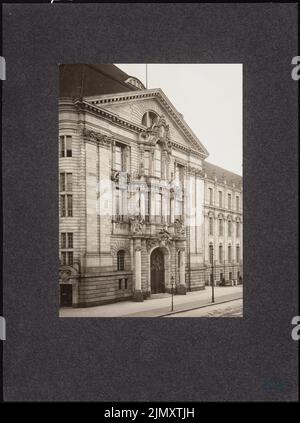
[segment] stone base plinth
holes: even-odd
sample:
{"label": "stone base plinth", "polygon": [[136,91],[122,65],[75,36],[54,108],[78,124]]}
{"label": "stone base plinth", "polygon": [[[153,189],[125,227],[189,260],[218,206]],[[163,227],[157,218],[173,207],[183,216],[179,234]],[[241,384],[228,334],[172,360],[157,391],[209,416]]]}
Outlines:
{"label": "stone base plinth", "polygon": [[133,297],[133,301],[136,302],[143,302],[144,300],[143,292],[141,290],[139,291],[134,291]]}
{"label": "stone base plinth", "polygon": [[187,290],[185,285],[181,285],[177,286],[177,292],[175,292],[179,295],[186,295]]}

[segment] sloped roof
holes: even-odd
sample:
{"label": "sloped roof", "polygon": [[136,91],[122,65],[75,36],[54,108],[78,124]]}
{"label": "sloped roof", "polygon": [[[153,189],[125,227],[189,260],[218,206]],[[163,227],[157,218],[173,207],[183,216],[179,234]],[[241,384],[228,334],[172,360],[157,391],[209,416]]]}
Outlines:
{"label": "sloped roof", "polygon": [[139,90],[139,88],[125,82],[131,78],[133,78],[113,64],[99,64],[95,65],[85,64],[61,64],[59,68],[60,97],[64,97],[81,98],[86,96],[90,96],[125,92]]}
{"label": "sloped roof", "polygon": [[219,182],[223,182],[225,178],[227,184],[232,186],[233,182],[237,187],[241,187],[242,189],[242,185],[243,177],[235,173],[229,171],[221,167],[215,165],[206,161],[204,161],[204,171],[209,179],[215,180],[215,176]]}

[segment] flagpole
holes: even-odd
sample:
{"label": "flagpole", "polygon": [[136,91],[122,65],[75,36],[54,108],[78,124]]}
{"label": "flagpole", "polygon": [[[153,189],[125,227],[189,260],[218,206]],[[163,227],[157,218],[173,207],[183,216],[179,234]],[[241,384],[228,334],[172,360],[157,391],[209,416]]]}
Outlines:
{"label": "flagpole", "polygon": [[148,77],[147,64],[146,65],[146,89],[148,89]]}

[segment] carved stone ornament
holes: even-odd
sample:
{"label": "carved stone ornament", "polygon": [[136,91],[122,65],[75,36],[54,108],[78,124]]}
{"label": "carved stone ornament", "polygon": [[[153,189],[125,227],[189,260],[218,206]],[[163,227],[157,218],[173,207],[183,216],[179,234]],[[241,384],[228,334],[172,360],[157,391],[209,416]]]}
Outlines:
{"label": "carved stone ornament", "polygon": [[169,136],[169,126],[167,123],[164,115],[161,115],[158,119],[158,121],[153,123],[152,127],[151,125],[151,130],[156,132],[161,139],[170,137]]}
{"label": "carved stone ornament", "polygon": [[172,237],[171,237],[170,233],[167,228],[167,225],[165,225],[163,229],[160,231],[159,232],[157,238],[158,238],[158,242],[160,246],[165,246],[169,245],[172,241]]}
{"label": "carved stone ornament", "polygon": [[140,142],[154,146],[155,146],[158,140],[162,143],[163,149],[169,152],[171,151],[172,144],[170,140],[170,133],[169,126],[166,121],[165,117],[163,115],[158,118],[159,119],[155,122],[148,128],[140,134]]}
{"label": "carved stone ornament", "polygon": [[83,131],[83,136],[88,139],[96,142],[103,146],[108,147],[110,146],[113,140],[113,138],[107,135],[103,134],[84,128]]}
{"label": "carved stone ornament", "polygon": [[119,187],[122,188],[126,188],[127,184],[129,181],[129,176],[127,172],[112,170],[111,173],[111,178],[113,182],[119,183]]}
{"label": "carved stone ornament", "polygon": [[137,234],[142,234],[144,225],[145,222],[141,215],[137,216],[134,216],[130,217],[131,227],[131,233],[136,235]]}
{"label": "carved stone ornament", "polygon": [[185,235],[185,230],[184,223],[182,219],[175,219],[174,226],[175,230],[175,234],[178,235]]}
{"label": "carved stone ornament", "polygon": [[147,239],[146,244],[147,251],[149,252],[153,247],[158,246],[158,240],[155,238],[149,238],[151,239]]}
{"label": "carved stone ornament", "polygon": [[125,251],[125,253],[130,255],[130,249],[128,244],[129,243],[123,240],[120,240],[115,242],[111,245],[111,255],[115,257],[116,256],[117,256],[118,251],[123,250]]}
{"label": "carved stone ornament", "polygon": [[61,279],[64,283],[68,282],[71,276],[71,270],[67,269],[63,269],[59,271],[59,279]]}

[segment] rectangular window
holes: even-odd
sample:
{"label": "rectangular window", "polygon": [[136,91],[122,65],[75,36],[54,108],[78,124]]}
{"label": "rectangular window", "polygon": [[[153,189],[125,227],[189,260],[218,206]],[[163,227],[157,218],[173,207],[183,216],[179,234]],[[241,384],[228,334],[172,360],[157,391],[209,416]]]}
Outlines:
{"label": "rectangular window", "polygon": [[[61,217],[72,217],[73,215],[73,208],[72,195],[70,194],[61,194],[60,197]],[[65,174],[61,174],[61,176],[64,175],[61,179],[61,183],[61,187],[62,189],[62,185],[66,182],[62,182],[63,181],[65,181]]]}
{"label": "rectangular window", "polygon": [[61,233],[61,248],[64,249],[65,249],[67,244],[66,243],[66,233]]}
{"label": "rectangular window", "polygon": [[228,262],[231,262],[232,260],[231,250],[231,246],[228,246]]}
{"label": "rectangular window", "polygon": [[60,136],[60,157],[65,157],[65,138],[64,136]]}
{"label": "rectangular window", "polygon": [[72,137],[70,136],[66,136],[66,157],[72,157]]}
{"label": "rectangular window", "polygon": [[221,219],[219,219],[219,236],[222,236],[223,234],[223,220]]}
{"label": "rectangular window", "polygon": [[72,192],[72,173],[67,173],[66,176],[66,189],[68,192]]}
{"label": "rectangular window", "polygon": [[121,222],[124,218],[123,200],[123,196],[124,194],[122,190],[117,187],[115,189],[115,216],[117,220],[121,220]]}
{"label": "rectangular window", "polygon": [[67,233],[68,247],[69,248],[73,248],[73,233]]}
{"label": "rectangular window", "polygon": [[232,236],[232,222],[230,221],[228,221],[228,235],[229,237]]}
{"label": "rectangular window", "polygon": [[209,188],[209,204],[212,205],[213,205],[213,189],[211,188]]}
{"label": "rectangular window", "polygon": [[124,290],[125,289],[129,288],[128,287],[128,280],[126,277],[125,282]]}
{"label": "rectangular window", "polygon": [[239,196],[236,196],[236,209],[238,212],[240,207],[239,204]]}
{"label": "rectangular window", "polygon": [[213,235],[213,219],[211,216],[209,219],[209,235]]}
{"label": "rectangular window", "polygon": [[236,222],[236,237],[238,238],[240,235],[240,223],[238,222]]}
{"label": "rectangular window", "polygon": [[181,196],[177,197],[176,196],[175,203],[175,214],[174,212],[175,219],[180,219],[182,217],[183,213],[183,200]]}
{"label": "rectangular window", "polygon": [[223,250],[221,244],[219,247],[219,263],[222,263],[223,259]]}
{"label": "rectangular window", "polygon": [[67,195],[67,215],[68,217],[72,217],[73,215],[73,206],[72,195]]}
{"label": "rectangular window", "polygon": [[118,289],[121,290],[122,288],[122,279],[119,279],[118,282]]}
{"label": "rectangular window", "polygon": [[61,217],[66,217],[66,197],[65,195],[61,195],[60,197],[61,201],[60,200],[61,212]]}
{"label": "rectangular window", "polygon": [[219,207],[222,207],[223,200],[222,191],[219,191]]}
{"label": "rectangular window", "polygon": [[161,162],[162,158],[162,151],[160,146],[157,142],[154,152],[154,176],[160,178],[161,178],[162,166]]}
{"label": "rectangular window", "polygon": [[228,194],[228,209],[231,209],[231,194]]}
{"label": "rectangular window", "polygon": [[183,187],[183,181],[184,167],[182,165],[178,164],[176,164],[175,167],[175,181],[176,185],[181,187],[182,189]]}
{"label": "rectangular window", "polygon": [[115,146],[115,162],[114,164],[115,170],[119,171],[123,171],[123,148],[121,145],[117,144]]}
{"label": "rectangular window", "polygon": [[160,223],[162,220],[162,193],[160,192],[155,194],[155,208],[156,222]]}
{"label": "rectangular window", "polygon": [[65,173],[60,173],[60,192],[64,192],[66,190],[65,177]]}
{"label": "rectangular window", "polygon": [[60,157],[72,157],[72,136],[60,136]]}
{"label": "rectangular window", "polygon": [[72,266],[73,264],[73,252],[68,252],[68,265]]}
{"label": "rectangular window", "polygon": [[72,192],[72,173],[60,173],[60,191],[63,192]]}
{"label": "rectangular window", "polygon": [[61,251],[61,261],[63,265],[68,265],[72,266],[73,264],[73,233],[68,233],[65,232],[61,233],[61,249],[64,251]]}
{"label": "rectangular window", "polygon": [[150,188],[148,188],[147,193],[146,191],[144,195],[145,201],[145,220],[148,221],[149,221],[150,217],[150,207],[151,201],[150,192]]}
{"label": "rectangular window", "polygon": [[240,261],[240,247],[238,246],[236,246],[236,262],[239,263]]}
{"label": "rectangular window", "polygon": [[209,260],[210,264],[213,264],[213,247],[211,244],[209,247]]}
{"label": "rectangular window", "polygon": [[117,257],[117,270],[120,271],[124,271],[125,267],[125,252],[122,250],[118,252]]}
{"label": "rectangular window", "polygon": [[144,154],[144,171],[145,175],[149,175],[150,173],[150,153],[149,151],[145,151]]}

